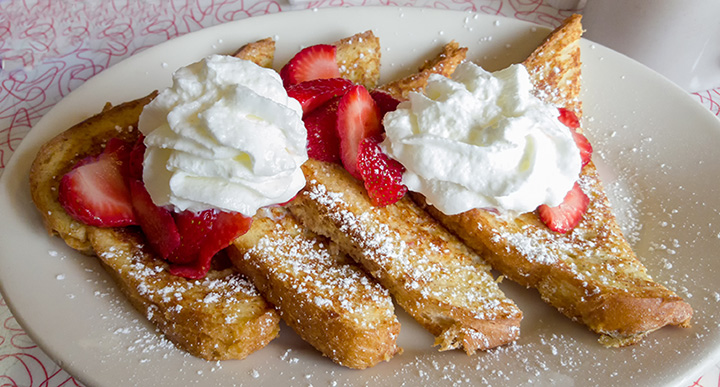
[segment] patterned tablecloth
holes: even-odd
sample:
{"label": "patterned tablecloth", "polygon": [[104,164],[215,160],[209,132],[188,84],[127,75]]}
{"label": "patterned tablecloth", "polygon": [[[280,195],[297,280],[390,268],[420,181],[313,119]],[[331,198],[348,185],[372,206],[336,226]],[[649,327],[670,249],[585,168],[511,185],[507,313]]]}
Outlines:
{"label": "patterned tablecloth", "polygon": [[[88,79],[116,63],[142,50],[172,38],[207,27],[239,19],[279,12],[312,8],[344,6],[409,6],[469,11],[515,18],[547,26],[555,26],[574,10],[558,10],[540,0],[411,0],[399,2],[388,0],[323,0],[307,2],[303,0],[224,0],[121,1],[79,0],[0,0],[0,55],[2,62],[0,73],[0,175],[17,147],[33,126],[61,99]],[[70,386],[81,384],[54,363],[34,344],[11,314],[4,299],[0,295],[0,386]],[[691,96],[720,117],[720,88],[695,93]],[[720,386],[719,364],[694,377],[691,387]]]}

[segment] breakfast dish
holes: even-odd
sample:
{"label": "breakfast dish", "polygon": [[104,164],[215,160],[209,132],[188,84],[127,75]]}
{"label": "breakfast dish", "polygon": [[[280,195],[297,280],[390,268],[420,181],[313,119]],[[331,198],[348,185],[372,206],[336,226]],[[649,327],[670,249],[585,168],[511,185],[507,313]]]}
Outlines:
{"label": "breakfast dish", "polygon": [[[251,371],[256,370],[258,373],[260,378],[266,379],[266,376],[273,375],[280,377],[278,378],[290,377],[291,370],[289,370],[284,374],[283,374],[269,370],[260,365],[258,362],[253,360],[253,356],[252,356],[240,363],[235,364],[231,367],[226,365],[222,370],[217,370],[217,373],[209,372],[210,368],[202,368],[206,370],[201,377],[194,371],[199,370],[199,363],[195,363],[191,360],[187,359],[180,362],[185,362],[185,366],[175,367],[175,369],[184,369],[189,371],[193,375],[188,375],[186,371],[181,372],[186,376],[190,378],[185,380],[199,380],[208,381],[215,380],[220,377],[228,377],[231,372],[230,368],[233,368],[232,373],[237,375],[241,374],[247,377],[247,375],[254,375]],[[519,354],[521,358],[527,356],[535,357],[534,352],[536,350],[538,350],[543,347],[534,347],[535,344],[530,344],[536,341],[532,338],[535,333],[539,333],[540,340],[547,340],[548,338],[547,333],[543,334],[542,331],[538,331],[534,328],[532,328],[533,335],[524,335],[524,337],[528,337],[526,344],[531,345],[530,347],[524,347],[525,344],[520,344],[529,351],[524,354]],[[271,343],[263,352],[269,355],[271,358],[276,356],[277,359],[293,359],[296,357],[292,355],[288,357],[283,355],[284,350],[282,349],[278,350],[274,343]],[[475,364],[468,364],[464,360],[457,358],[451,354],[449,354],[453,360],[453,363],[462,368],[469,370],[475,367],[480,366]],[[484,359],[490,362],[487,364],[493,363],[493,358],[497,357],[503,361],[509,356],[505,355],[513,356],[513,351],[512,349],[508,351],[504,351],[496,352],[490,359]],[[562,331],[570,333],[572,332],[572,336],[583,338],[584,336],[576,330],[574,330],[572,325],[564,325],[560,321],[560,326],[562,327]],[[397,363],[397,367],[402,370],[408,370],[416,368],[412,365],[410,365],[405,361],[398,357],[399,362]],[[518,293],[516,289],[511,286],[504,286],[504,288],[509,290],[509,295],[511,295],[511,298],[518,299],[522,300],[523,298],[517,295],[523,293]],[[592,355],[596,362],[599,356],[604,356],[593,351],[592,349],[587,349],[587,350],[591,352],[585,352],[574,354],[578,358],[582,358],[586,356],[581,353],[589,354],[593,354]],[[533,321],[540,321],[541,326],[542,326],[546,323],[542,321],[543,320],[547,321],[547,317],[542,313],[537,315],[537,311],[533,311],[533,308],[528,308],[527,310],[536,317],[539,316],[543,316],[541,320],[534,319],[533,317]],[[144,375],[144,371],[142,371],[148,367],[141,365],[144,363],[134,362],[137,364],[141,364],[138,368],[133,374],[134,377],[144,377],[142,376],[136,376],[139,375]],[[321,375],[328,375],[323,373],[320,369],[314,369],[312,368],[308,371],[305,372],[311,377]],[[572,365],[570,370],[565,370],[574,375],[579,371],[582,373],[585,371],[580,367],[574,367]],[[404,379],[408,380],[412,380],[414,377],[409,374],[413,371],[408,372],[406,371],[401,373]],[[339,373],[331,377],[331,379],[340,381],[345,380],[343,375]],[[306,365],[308,364],[304,358],[304,356],[300,356],[298,362],[299,363],[290,363],[293,364]],[[673,337],[678,334],[668,332],[667,334],[664,329],[660,335],[664,337],[668,336]],[[408,341],[399,343],[405,348],[406,348],[406,354],[409,347],[412,351],[413,345],[407,346]],[[75,370],[81,374],[84,373],[81,371],[77,371],[77,368],[71,364],[67,363],[66,364],[69,368]],[[619,367],[613,369],[618,369],[620,373],[619,375],[622,375],[624,371],[622,366],[617,366]],[[511,379],[517,376],[524,377],[519,374],[523,374],[523,372],[519,372],[512,376],[510,376]],[[162,370],[154,367],[154,372],[162,373]],[[581,341],[579,344],[579,348],[585,348],[583,343]],[[549,360],[550,367],[554,367],[552,359]],[[406,317],[400,316],[402,321],[406,321]],[[591,377],[590,380],[598,380],[597,377]],[[643,357],[639,359],[641,363],[645,361]],[[424,377],[422,372],[419,377],[422,380]],[[9,285],[8,286],[12,285],[13,281],[5,283]],[[608,359],[608,362],[613,363],[613,359]],[[291,365],[289,369],[298,368]],[[409,331],[412,335],[412,324]],[[120,362],[124,362],[126,359],[119,359]],[[619,357],[617,358],[622,358],[622,355],[613,355]],[[445,363],[441,363],[439,367],[443,367]],[[415,374],[414,378],[417,379],[419,375]],[[630,353],[640,353],[634,350]],[[378,373],[372,373],[369,375],[378,375]],[[527,305],[527,302],[525,302],[520,306]],[[287,55],[287,51],[282,51],[286,53],[280,55]],[[158,363],[151,360],[150,359],[150,363]],[[171,359],[174,359],[174,355],[171,354]],[[362,28],[353,28],[356,30],[360,30]],[[381,369],[377,372],[384,373]],[[323,39],[323,41],[327,41],[330,39]],[[93,312],[92,311],[88,311],[91,315]],[[178,363],[173,360],[174,364],[178,364]],[[551,317],[550,318],[551,321],[555,321]],[[411,343],[415,340],[413,339],[409,342]],[[588,371],[592,374],[593,372],[592,370]],[[131,357],[134,355],[130,354],[128,355]],[[31,328],[34,324],[30,324]],[[72,333],[71,329],[68,333]],[[484,364],[481,368],[485,368]],[[671,354],[670,358],[674,357]],[[233,380],[232,377],[228,380]],[[238,379],[234,379],[235,381],[240,380]],[[459,36],[463,34],[458,33]],[[285,341],[281,343],[288,343]],[[162,374],[167,375],[166,372]],[[312,38],[308,39],[312,41]],[[302,40],[308,40],[307,38]],[[400,337],[402,339],[402,333]],[[275,370],[279,370],[276,367]],[[90,377],[89,380],[93,380]],[[568,336],[565,336],[566,339]],[[81,359],[82,357],[77,358]],[[415,364],[416,367],[418,364]],[[294,43],[290,43],[291,45]],[[79,93],[79,95],[83,93]],[[151,357],[153,356],[147,355]],[[429,360],[430,358],[426,358]]]}
{"label": "breakfast dish", "polygon": [[[240,358],[267,344],[279,332],[271,304],[294,330],[333,361],[354,368],[367,368],[400,352],[395,343],[399,328],[388,294],[337,255],[349,254],[391,294],[398,304],[433,335],[441,351],[462,348],[469,354],[511,343],[519,337],[522,313],[498,287],[482,257],[510,279],[538,290],[544,300],[603,336],[600,341],[609,347],[633,344],[663,325],[689,326],[692,310],[679,296],[651,279],[622,236],[590,159],[593,149],[580,130],[580,16],[572,16],[550,34],[524,63],[491,75],[465,59],[467,50],[452,42],[414,74],[373,91],[380,74],[380,43],[370,31],[334,43],[307,46],[295,55],[278,73],[287,92],[277,90],[278,76],[260,71],[274,60],[274,43],[266,39],[241,47],[233,57],[212,56],[176,71],[172,88],[106,111],[74,127],[47,143],[39,152],[30,172],[31,193],[50,233],[60,235],[73,248],[99,257],[134,304],[178,346],[208,360]],[[547,174],[522,184],[497,181],[496,171],[475,172],[472,179],[492,181],[485,187],[469,180],[464,153],[490,152],[470,158],[484,168],[505,170],[515,162],[515,149],[521,149],[518,170],[503,178],[513,181],[529,172]],[[216,254],[229,243],[231,261],[259,287],[269,305],[236,275],[227,280],[230,269],[215,275]],[[462,136],[454,156],[437,149],[453,144],[442,139],[465,125],[482,128]],[[529,123],[532,148],[554,140],[558,155],[543,149],[526,151],[518,137]],[[405,196],[407,183],[412,197],[481,256],[476,256]],[[307,228],[332,239],[332,243],[307,233],[283,208],[260,210],[283,202]],[[209,279],[208,289],[182,296],[196,284],[175,281]],[[479,109],[490,117],[467,123],[464,110]],[[133,225],[140,226],[142,237],[127,238]],[[496,150],[491,145],[498,134],[505,136]],[[484,102],[476,108],[469,99],[472,94]],[[562,122],[570,131],[553,132]],[[560,107],[555,113],[540,101]],[[194,310],[207,304],[206,316]],[[492,110],[493,92],[500,110]]]}

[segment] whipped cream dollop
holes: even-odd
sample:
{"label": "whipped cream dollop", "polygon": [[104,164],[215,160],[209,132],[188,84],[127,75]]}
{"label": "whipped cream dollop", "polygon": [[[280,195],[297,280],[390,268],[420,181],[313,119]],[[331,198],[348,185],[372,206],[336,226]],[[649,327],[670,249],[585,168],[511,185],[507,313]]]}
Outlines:
{"label": "whipped cream dollop", "polygon": [[306,130],[302,121],[302,109],[298,101],[288,97],[278,73],[250,62],[229,56],[213,55],[173,73],[173,85],[160,93],[142,112],[138,127],[146,135],[143,177],[147,189],[155,203],[160,206],[169,206],[177,211],[214,209],[239,212],[252,217],[258,209],[264,206],[287,202],[306,184],[300,166],[307,160],[306,141]]}
{"label": "whipped cream dollop", "polygon": [[422,193],[428,202],[449,216],[475,208],[493,209],[503,213],[516,214],[535,210],[540,204],[559,205],[578,178],[581,167],[580,155],[571,133],[558,119],[558,109],[540,100],[531,93],[532,85],[526,68],[521,65],[514,65],[491,74],[472,62],[464,62],[456,70],[451,78],[435,75],[431,77],[424,93],[411,93],[408,100],[401,103],[396,110],[385,115],[386,140],[380,145],[387,154],[404,165],[403,183],[411,190]]}

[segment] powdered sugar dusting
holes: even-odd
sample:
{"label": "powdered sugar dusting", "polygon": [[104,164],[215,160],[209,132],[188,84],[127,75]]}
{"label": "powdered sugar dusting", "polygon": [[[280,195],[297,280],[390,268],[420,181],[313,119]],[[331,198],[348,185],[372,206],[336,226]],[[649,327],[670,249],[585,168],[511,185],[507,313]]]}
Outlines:
{"label": "powdered sugar dusting", "polygon": [[[226,351],[217,346],[231,346],[234,340],[239,340],[246,329],[254,329],[258,335],[268,335],[272,337],[274,333],[266,329],[270,322],[252,321],[248,320],[258,318],[268,307],[252,284],[232,269],[212,269],[204,279],[190,280],[170,274],[167,270],[167,264],[144,251],[139,239],[127,234],[117,234],[97,236],[95,248],[99,257],[108,267],[114,276],[121,277],[125,292],[139,310],[162,331],[171,335],[178,343],[206,356],[217,356],[217,352]],[[196,340],[190,336],[196,334],[182,329],[193,325],[205,327],[205,334]],[[230,347],[227,351],[237,351]],[[112,230],[102,231],[112,233]]]}
{"label": "powdered sugar dusting", "polygon": [[242,255],[246,263],[256,267],[267,276],[278,280],[290,288],[297,300],[303,303],[312,303],[317,308],[335,313],[343,318],[354,320],[357,325],[367,330],[395,319],[393,306],[388,291],[371,279],[351,261],[347,260],[334,244],[323,237],[319,237],[305,231],[289,216],[282,220],[283,209],[277,208],[272,213],[272,228],[251,248]]}
{"label": "powdered sugar dusting", "polygon": [[[373,207],[360,189],[348,187],[350,176],[332,170],[332,166],[318,163],[308,175],[307,187],[290,207],[310,228],[329,235],[392,292],[399,304],[419,321],[439,327],[444,332],[438,336],[438,341],[451,348],[466,345],[481,347],[488,344],[486,338],[462,320],[469,314],[478,321],[512,318],[518,312],[513,303],[504,297],[485,265],[471,252],[411,201],[406,199],[388,207]],[[307,216],[305,207],[311,207],[320,214]],[[507,334],[514,337],[516,332]]]}
{"label": "powdered sugar dusting", "polygon": [[[619,228],[607,223],[611,210],[598,181],[596,172],[580,176],[579,184],[583,190],[591,199],[591,203],[582,221],[577,227],[565,234],[556,233],[545,227],[538,227],[530,223],[518,226],[508,218],[494,224],[492,242],[499,246],[504,246],[505,251],[511,253],[515,251],[525,260],[543,265],[559,265],[581,281],[599,281],[604,286],[614,286],[620,288],[626,287],[625,278],[612,275],[617,270],[628,274],[632,273],[640,278],[649,279],[642,264],[634,258],[634,254],[620,242],[625,238]],[[588,285],[585,289],[587,296],[597,293],[598,289]],[[617,252],[615,248],[625,249]]]}

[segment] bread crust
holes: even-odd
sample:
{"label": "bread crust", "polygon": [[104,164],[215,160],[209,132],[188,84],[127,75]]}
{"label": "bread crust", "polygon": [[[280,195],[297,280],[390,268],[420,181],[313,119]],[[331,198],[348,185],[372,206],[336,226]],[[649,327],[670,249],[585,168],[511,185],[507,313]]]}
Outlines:
{"label": "bread crust", "polygon": [[379,86],[378,89],[388,93],[398,100],[406,100],[410,92],[422,92],[424,89],[431,74],[437,74],[445,76],[450,76],[458,65],[466,58],[467,48],[459,46],[458,42],[452,41],[443,46],[441,52],[433,58],[428,60],[419,68],[417,72],[403,78]]}
{"label": "bread crust", "polygon": [[363,85],[369,90],[375,88],[380,78],[380,61],[381,55],[379,39],[370,30],[338,40],[332,44],[336,47],[336,61],[339,67],[341,77],[352,80],[354,82]]}
{"label": "bread crust", "polygon": [[355,369],[364,369],[390,359],[401,351],[395,343],[401,327],[394,313],[394,307],[388,292],[368,276],[331,241],[306,230],[285,208],[276,207],[263,210],[255,216],[250,231],[236,240],[228,250],[231,259],[238,270],[248,276],[266,299],[277,308],[283,320],[305,340],[336,363]]}
{"label": "bread crust", "polygon": [[581,84],[581,54],[579,42],[583,32],[580,15],[574,14],[567,18],[550,34],[542,42],[523,62],[533,81],[535,95],[546,102],[558,106],[562,106],[576,112],[580,118],[582,114],[582,102],[580,98]]}
{"label": "bread crust", "polygon": [[273,66],[275,51],[275,41],[270,37],[244,45],[234,53],[232,55],[235,57],[250,61],[255,63],[262,67],[269,68]]}
{"label": "bread crust", "polygon": [[[611,209],[594,164],[590,162],[581,172],[580,185],[590,199],[589,207],[580,224],[566,234],[552,232],[540,220],[534,211],[515,218],[503,217],[489,211],[474,209],[461,214],[449,216],[426,204],[422,195],[412,194],[413,198],[505,276],[525,286],[537,289],[544,300],[570,318],[586,325],[593,331],[601,334],[599,341],[607,346],[622,346],[636,343],[649,333],[666,325],[688,326],[692,315],[692,308],[672,291],[652,280],[624,237]],[[575,14],[549,35],[524,63],[530,74],[538,96],[549,103],[570,109],[581,115],[582,107],[579,96],[581,67],[579,40],[582,33],[581,17]]]}

